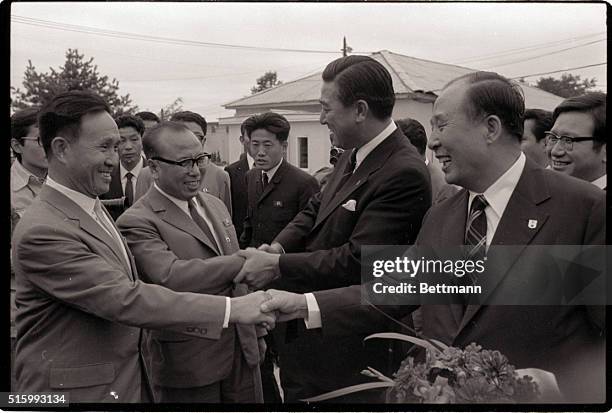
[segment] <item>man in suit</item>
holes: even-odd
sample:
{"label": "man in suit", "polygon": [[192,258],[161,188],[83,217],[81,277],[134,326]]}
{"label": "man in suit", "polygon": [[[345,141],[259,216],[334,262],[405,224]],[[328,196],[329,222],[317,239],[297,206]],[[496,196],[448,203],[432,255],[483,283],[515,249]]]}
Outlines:
{"label": "man in suit", "polygon": [[281,115],[271,112],[261,114],[252,116],[245,121],[245,129],[250,142],[250,149],[254,156],[256,168],[251,170],[246,174],[248,197],[248,207],[241,241],[244,245],[256,248],[263,244],[271,244],[274,239],[293,219],[301,210],[305,208],[311,196],[318,192],[319,186],[315,178],[284,160],[290,128],[289,122]]}
{"label": "man in suit", "polygon": [[[271,112],[249,117],[243,124],[245,133],[249,138],[250,152],[254,155],[256,168],[249,170],[246,175],[248,196],[247,200],[248,204],[241,244],[246,246],[257,247],[263,244],[270,244],[281,231],[307,204],[311,196],[319,190],[319,186],[315,178],[284,160],[290,128],[289,122],[281,115]],[[270,335],[266,339],[268,349],[262,369],[265,402],[277,402],[281,401],[273,373],[277,350],[277,345]],[[282,335],[275,332],[275,339]]]}
{"label": "man in suit", "polygon": [[607,139],[606,116],[606,94],[599,92],[592,92],[564,100],[553,112],[553,127],[547,135],[546,148],[552,169],[590,182],[601,189],[606,189],[607,185],[606,162],[606,143]]}
{"label": "man in suit", "polygon": [[120,140],[118,149],[119,155],[119,163],[112,172],[112,178],[109,191],[99,197],[109,211],[114,220],[115,220],[128,208],[135,202],[135,190],[139,176],[144,166],[144,160],[142,156],[142,136],[145,130],[143,122],[137,117],[129,115],[125,115],[117,118],[115,121],[119,130]]}
{"label": "man in suit", "polygon": [[403,118],[396,122],[398,126],[418,151],[426,163],[429,172],[432,189],[432,204],[439,202],[451,196],[460,189],[455,186],[446,183],[444,176],[439,166],[432,163],[426,158],[427,135],[423,126],[420,122],[415,119],[409,118]]}
{"label": "man in suit", "polygon": [[[176,291],[198,292],[223,296],[246,294],[246,285],[238,285],[234,291],[232,280],[241,268],[243,260],[232,253],[238,251],[237,237],[229,215],[223,203],[217,198],[199,190],[199,181],[202,177],[201,168],[206,165],[200,161],[205,158],[200,141],[182,123],[164,122],[149,131],[144,142],[145,151],[155,180],[152,188],[127,212],[116,223],[127,239],[141,277],[147,282],[161,285]],[[160,402],[218,403],[223,402],[262,402],[258,363],[259,359],[256,333],[253,326],[237,326],[224,330],[219,340],[202,340],[163,330],[149,331],[147,346],[152,350],[152,380]],[[185,162],[185,167],[176,163]]]}
{"label": "man in suit", "polygon": [[[232,213],[231,192],[230,178],[227,172],[210,162],[210,153],[207,153],[207,164],[203,170],[202,191],[212,195],[222,200],[230,213]],[[184,124],[200,141],[204,147],[206,142],[207,124],[206,120],[199,114],[191,111],[182,111],[174,114],[169,120]],[[137,185],[137,197],[144,195],[153,184],[153,179],[149,168],[144,168],[142,175],[141,183]]]}
{"label": "man in suit", "polygon": [[[441,162],[447,181],[464,187],[459,193],[432,207],[425,217],[416,245],[442,252],[441,259],[454,247],[463,245],[476,246],[488,259],[488,265],[495,269],[479,280],[491,294],[487,302],[502,302],[509,297],[531,293],[534,283],[551,275],[550,260],[543,259],[539,246],[570,245],[605,245],[605,197],[602,191],[587,183],[542,168],[525,157],[520,146],[523,124],[524,103],[520,87],[496,73],[476,72],[451,81],[441,92],[434,105],[429,146]],[[462,348],[474,341],[485,349],[500,350],[516,368],[539,368],[554,372],[566,401],[573,403],[602,403],[605,393],[605,308],[601,306],[539,305],[539,296],[528,305],[485,305],[481,303],[422,305],[423,336]],[[380,313],[360,304],[360,286],[316,292],[311,296],[281,292],[270,292],[278,297],[261,306],[266,311],[275,309],[308,319],[310,328],[322,327],[322,335],[343,335],[348,328],[370,333],[383,331]],[[478,244],[471,242],[476,223],[480,224]],[[395,316],[412,311],[415,307],[397,307]],[[550,279],[546,282],[553,287],[561,283],[561,279]],[[478,203],[485,209],[474,215]],[[315,309],[308,299],[318,303]]]}
{"label": "man in suit", "polygon": [[[308,204],[276,238],[270,246],[262,246],[269,252],[249,250],[240,253],[248,258],[236,280],[244,280],[256,287],[263,287],[273,279],[257,272],[267,269],[276,275],[275,284],[290,291],[303,292],[360,284],[360,259],[362,245],[391,244],[409,244],[415,241],[423,216],[431,203],[431,190],[427,168],[417,152],[391,119],[395,98],[391,76],[384,66],[373,59],[363,56],[349,56],[332,61],[324,70],[320,101],[322,106],[320,121],[330,129],[339,146],[347,149],[336,165],[324,190],[312,197]],[[286,337],[291,341],[280,351],[281,379],[286,400],[293,401],[364,381],[360,373],[365,363],[387,371],[388,346],[384,343],[362,343],[363,335],[356,333],[339,340],[326,340],[294,323],[297,332]],[[360,394],[347,401],[363,400]]]}
{"label": "man in suit", "polygon": [[160,123],[160,119],[159,118],[155,113],[148,111],[142,111],[137,113],[136,112],[135,116],[141,119],[144,125],[145,129],[145,131],[151,128]]}
{"label": "man in suit", "polygon": [[112,171],[118,162],[117,149],[120,137],[108,105],[101,97],[86,91],[71,91],[57,95],[41,109],[39,116],[40,137],[49,163],[48,178],[40,194],[16,226],[13,238],[13,261],[17,282],[17,343],[16,358],[17,392],[68,392],[71,403],[94,402],[134,403],[147,400],[147,383],[140,352],[141,328],[164,329],[203,339],[218,340],[231,323],[274,323],[273,317],[260,313],[257,307],[266,297],[260,293],[235,298],[175,291],[140,281],[132,255],[111,218],[97,197],[108,191]]}
{"label": "man in suit", "polygon": [[540,109],[526,109],[524,120],[524,130],[521,144],[521,148],[527,157],[542,167],[547,167],[549,163],[548,157],[546,151],[546,137],[545,132],[550,131],[553,124],[552,117],[552,113],[548,111]]}
{"label": "man in suit", "polygon": [[[225,167],[225,171],[229,174],[230,180],[232,207],[232,220],[239,238],[243,231],[244,220],[246,216],[247,208],[247,195],[246,174],[250,168],[254,167],[254,160],[249,151],[249,139],[244,129],[245,120],[241,125],[241,134],[239,138],[240,142],[243,146],[244,150],[237,161]],[[246,247],[241,244],[241,248]]]}

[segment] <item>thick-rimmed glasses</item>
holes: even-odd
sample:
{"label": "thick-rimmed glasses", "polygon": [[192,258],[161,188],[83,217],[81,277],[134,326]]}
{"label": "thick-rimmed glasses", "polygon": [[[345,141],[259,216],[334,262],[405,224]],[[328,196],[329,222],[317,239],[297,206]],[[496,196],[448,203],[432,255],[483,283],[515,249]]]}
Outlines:
{"label": "thick-rimmed glasses", "polygon": [[592,137],[581,137],[561,136],[557,135],[551,131],[545,131],[545,142],[547,147],[552,148],[558,143],[562,144],[560,147],[566,151],[573,151],[573,142],[590,141],[595,139]]}
{"label": "thick-rimmed glasses", "polygon": [[25,136],[27,137],[23,137],[20,139],[25,140],[36,141],[40,147],[41,145],[42,147],[42,143],[39,136],[37,137],[31,137]]}
{"label": "thick-rimmed glasses", "polygon": [[162,162],[183,167],[184,169],[191,170],[196,164],[200,168],[208,165],[210,159],[208,154],[203,154],[194,158],[190,158],[179,161],[175,161],[166,159],[161,157],[154,157],[150,159],[160,161]]}

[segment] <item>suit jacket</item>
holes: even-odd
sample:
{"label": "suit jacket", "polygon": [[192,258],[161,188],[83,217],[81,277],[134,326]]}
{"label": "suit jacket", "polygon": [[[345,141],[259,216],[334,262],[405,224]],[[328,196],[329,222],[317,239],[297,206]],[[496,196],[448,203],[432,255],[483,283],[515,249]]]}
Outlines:
{"label": "suit jacket", "polygon": [[248,203],[247,214],[244,224],[244,231],[241,238],[241,244],[245,246],[258,247],[264,243],[270,244],[285,226],[293,220],[297,213],[304,209],[312,195],[319,191],[319,185],[315,178],[298,168],[283,160],[272,179],[264,189],[262,179],[262,170],[258,168],[250,170],[246,175],[248,191]]}
{"label": "suit jacket", "polygon": [[[340,183],[350,157],[350,151],[345,152],[336,165],[324,190],[311,198],[306,208],[276,237],[287,253],[280,256],[281,278],[275,281],[275,287],[296,292],[307,292],[351,285],[360,283],[360,258],[362,245],[406,244],[414,242],[423,217],[431,202],[431,188],[425,163],[401,131],[397,129],[369,154],[341,188]],[[296,323],[297,338],[278,350],[286,399],[293,401],[369,380],[359,372],[367,365],[388,373],[389,344],[381,341],[363,345],[364,335],[358,332],[330,340],[314,331],[306,331],[301,323]]]}
{"label": "suit jacket", "polygon": [[[99,196],[100,199],[108,202],[103,202],[115,222],[121,214],[129,207],[126,203],[126,200],[121,200],[124,196],[124,189],[122,185],[120,173],[120,166],[119,162],[112,171],[110,187],[108,192]],[[136,188],[138,180],[134,184],[134,200],[137,200],[136,192]],[[146,163],[143,157],[143,169]]]}
{"label": "suit jacket", "polygon": [[[214,240],[209,239],[190,217],[153,186],[148,192],[120,217],[117,224],[127,240],[142,278],[146,282],[161,285],[175,291],[194,292],[221,296],[244,295],[247,287],[239,285],[233,293],[233,279],[242,267],[243,259],[231,255],[239,249],[231,219],[223,203],[216,197],[203,193],[198,194],[199,201],[212,223],[212,231],[219,237],[221,251]],[[257,341],[254,326],[240,325],[224,329],[219,339],[203,340],[166,330],[153,330],[148,337],[152,355],[152,379],[155,384],[172,387],[198,387],[222,380],[229,375],[235,353],[235,340],[239,339],[243,354],[250,366],[256,366],[259,360]]]}
{"label": "suit jacket", "polygon": [[[464,313],[460,305],[422,305],[423,336],[442,341],[449,345],[464,347],[473,341],[487,349],[500,350],[516,368],[540,368],[554,372],[568,402],[602,402],[605,388],[605,335],[603,331],[605,312],[604,307],[564,306],[552,306],[468,305]],[[568,245],[605,245],[605,198],[602,191],[588,183],[542,168],[528,159],[523,173],[510,199],[492,240],[491,246]],[[380,314],[360,305],[359,286],[348,289],[340,289],[314,293],[322,313],[323,332],[333,335],[344,334],[350,329],[372,333]],[[437,250],[462,244],[467,216],[468,192],[463,190],[452,197],[432,207],[425,218],[416,244]],[[530,283],[523,275],[543,273],[551,268],[541,268],[548,263],[528,247],[503,251],[503,255],[487,257],[495,260],[497,271],[484,281],[491,287],[493,298],[516,292],[517,283]],[[395,308],[397,317],[412,308]],[[535,219],[538,223],[535,229],[529,228],[527,222]]]}
{"label": "suit jacket", "polygon": [[15,366],[18,392],[40,392],[69,391],[71,402],[140,402],[144,383],[141,378],[143,365],[140,350],[141,327],[170,330],[199,338],[216,339],[221,338],[225,304],[223,297],[177,292],[140,281],[133,259],[128,248],[129,264],[125,259],[119,247],[106,231],[73,201],[55,189],[44,186],[39,196],[17,225],[13,238],[13,261],[17,282],[17,342]]}
{"label": "suit jacket", "polygon": [[[209,164],[206,168],[206,172],[204,173],[202,185],[202,191],[218,198],[222,200],[230,214],[232,213],[231,188],[229,175],[224,170],[213,164]],[[149,166],[142,169],[137,182],[135,190],[135,199],[138,199],[148,192],[154,181]]]}
{"label": "suit jacket", "polygon": [[232,221],[234,224],[238,236],[242,235],[244,221],[247,211],[247,193],[246,174],[249,170],[248,160],[246,154],[242,153],[239,160],[225,167],[225,171],[229,174],[231,186],[232,214]]}

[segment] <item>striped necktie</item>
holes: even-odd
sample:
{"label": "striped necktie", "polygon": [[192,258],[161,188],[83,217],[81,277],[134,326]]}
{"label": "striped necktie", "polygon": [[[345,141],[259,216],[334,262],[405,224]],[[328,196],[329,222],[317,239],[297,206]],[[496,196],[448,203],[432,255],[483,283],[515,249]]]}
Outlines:
{"label": "striped necktie", "polygon": [[469,258],[476,259],[482,259],[486,254],[486,245],[487,225],[486,216],[484,209],[489,205],[483,195],[477,195],[473,200],[470,209],[470,213],[467,222],[465,234],[465,245],[469,247],[467,254]]}

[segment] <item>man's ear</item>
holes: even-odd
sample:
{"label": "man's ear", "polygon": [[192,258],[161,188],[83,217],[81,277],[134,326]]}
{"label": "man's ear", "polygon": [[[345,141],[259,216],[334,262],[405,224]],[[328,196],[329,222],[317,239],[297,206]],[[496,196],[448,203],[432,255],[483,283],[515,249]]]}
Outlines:
{"label": "man's ear", "polygon": [[149,159],[148,158],[147,163],[151,172],[152,177],[155,179],[158,177],[159,173],[159,166],[157,162],[151,159]]}
{"label": "man's ear", "polygon": [[20,143],[18,139],[14,138],[12,138],[10,143],[12,148],[13,152],[18,153],[22,153],[23,149],[23,145]]}
{"label": "man's ear", "polygon": [[497,115],[487,115],[483,121],[486,128],[486,137],[487,143],[492,143],[496,141],[501,135],[503,131],[503,128],[501,120]]}
{"label": "man's ear", "polygon": [[55,158],[59,160],[62,163],[66,164],[66,158],[70,150],[70,144],[66,138],[58,136],[52,139],[51,146],[51,152]]}
{"label": "man's ear", "polygon": [[360,123],[365,121],[368,115],[369,111],[369,107],[368,103],[364,100],[360,99],[354,103],[355,107],[356,122]]}

